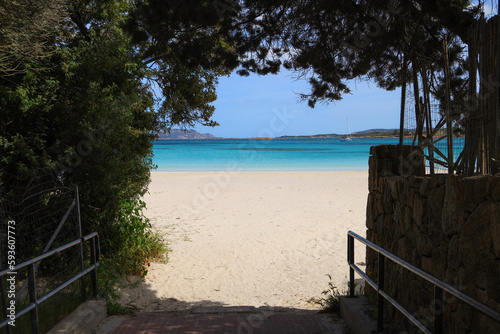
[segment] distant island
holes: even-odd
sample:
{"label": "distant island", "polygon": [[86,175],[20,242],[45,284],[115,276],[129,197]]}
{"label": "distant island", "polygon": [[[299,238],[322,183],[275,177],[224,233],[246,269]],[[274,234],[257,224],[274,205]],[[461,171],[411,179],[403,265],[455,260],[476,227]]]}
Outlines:
{"label": "distant island", "polygon": [[208,133],[204,134],[202,134],[194,130],[189,130],[173,129],[169,132],[171,133],[167,133],[159,134],[158,140],[188,140],[192,139],[196,140],[205,139],[219,139],[213,135]]}
{"label": "distant island", "polygon": [[[360,131],[351,133],[350,136],[352,138],[394,138],[399,137],[399,129],[372,129],[368,130]],[[321,134],[315,135],[293,136],[285,136],[277,137],[282,139],[289,138],[291,139],[296,138],[340,138],[346,136],[346,134],[337,134]]]}
{"label": "distant island", "polygon": [[[221,138],[208,133],[202,134],[194,130],[189,130],[173,129],[168,133],[159,134],[158,140],[183,140],[226,139],[243,139],[241,138]],[[354,132],[350,134],[351,138],[395,138],[399,137],[399,129],[371,129],[362,131]],[[245,138],[248,139],[283,139],[306,138],[340,138],[346,135],[344,134],[337,134],[332,134],[305,135],[297,136],[284,136],[273,138]]]}

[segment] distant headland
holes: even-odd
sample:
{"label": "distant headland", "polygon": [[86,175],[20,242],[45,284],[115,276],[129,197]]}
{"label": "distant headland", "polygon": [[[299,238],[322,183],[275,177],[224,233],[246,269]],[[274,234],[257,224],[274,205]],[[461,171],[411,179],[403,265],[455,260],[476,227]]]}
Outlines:
{"label": "distant headland", "polygon": [[217,137],[213,135],[208,133],[202,134],[194,130],[189,130],[173,129],[169,131],[171,132],[170,133],[166,133],[158,134],[159,136],[158,140],[188,140],[215,139],[222,139]]}
{"label": "distant headland", "polygon": [[[345,134],[335,134],[337,133],[329,134],[306,135],[290,136],[284,136],[273,138],[263,138],[259,137],[245,138],[227,138],[217,137],[209,133],[202,134],[194,130],[189,130],[173,129],[168,133],[159,134],[158,140],[206,140],[221,139],[270,139],[268,140],[277,139],[290,139],[301,138],[305,139],[310,138],[312,139],[317,138],[321,139],[326,138],[340,138],[345,136]],[[395,138],[399,136],[399,129],[370,129],[351,133],[350,138]]]}
{"label": "distant headland", "polygon": [[[350,136],[352,138],[394,138],[399,137],[399,129],[372,129],[351,133]],[[320,134],[316,135],[294,136],[282,136],[278,138],[322,138],[341,138],[346,136],[346,134],[337,134]]]}

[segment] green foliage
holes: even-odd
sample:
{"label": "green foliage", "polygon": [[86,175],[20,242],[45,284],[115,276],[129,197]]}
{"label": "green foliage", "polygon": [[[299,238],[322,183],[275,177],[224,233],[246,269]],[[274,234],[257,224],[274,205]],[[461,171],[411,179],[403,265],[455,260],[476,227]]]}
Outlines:
{"label": "green foliage", "polygon": [[[339,309],[339,300],[342,295],[343,295],[334,284],[330,281],[328,284],[328,289],[323,291],[322,294],[326,296],[326,297],[321,298],[320,300],[315,303],[317,303],[323,307],[323,311],[326,312],[337,312]],[[331,281],[331,275],[328,275],[328,276]]]}
{"label": "green foliage", "polygon": [[[54,29],[47,30],[38,42],[43,44],[43,57],[16,57],[16,70],[4,77],[0,68],[0,197],[7,196],[11,187],[9,176],[29,178],[40,169],[51,170],[57,183],[65,187],[79,186],[83,234],[98,231],[104,257],[100,272],[102,291],[109,299],[113,312],[118,312],[116,286],[121,274],[146,275],[150,261],[166,261],[167,248],[161,237],[152,231],[150,223],[142,213],[145,205],[139,198],[147,192],[152,165],[152,142],[158,132],[174,125],[189,126],[196,124],[217,125],[212,119],[218,76],[229,74],[237,65],[237,56],[228,31],[224,29],[211,1],[159,1],[107,0],[99,1],[54,1],[64,8],[47,22],[59,21]],[[0,61],[4,59],[4,39],[0,38]],[[9,41],[15,40],[16,29],[9,32]],[[37,15],[43,15],[43,11],[37,9]]]}
{"label": "green foliage", "polygon": [[121,209],[120,217],[117,223],[115,229],[119,231],[113,239],[109,241],[112,248],[118,250],[109,257],[102,255],[100,259],[100,265],[98,269],[98,283],[99,295],[104,296],[107,301],[107,310],[109,315],[122,314],[131,314],[131,310],[120,305],[119,300],[119,289],[121,286],[124,275],[145,276],[149,267],[151,262],[166,262],[168,249],[165,242],[160,235],[152,230],[149,221],[142,211],[146,204],[141,201],[127,202],[123,201]]}
{"label": "green foliage", "polygon": [[189,127],[197,123],[209,126],[218,125],[211,119],[214,109],[211,103],[217,99],[215,88],[218,82],[217,77],[228,75],[238,66],[238,55],[234,47],[231,30],[223,27],[224,22],[218,17],[213,1],[196,0],[178,1],[152,0],[145,2],[138,2],[134,4],[124,26],[140,52],[139,56],[149,67],[147,76],[156,83],[162,94],[157,111],[158,119],[163,127],[169,129],[175,125]]}
{"label": "green foliage", "polygon": [[[328,289],[323,291],[321,294],[327,296],[322,298],[318,301],[315,302],[323,307],[323,312],[329,313],[330,312],[338,312],[339,310],[340,297],[347,295],[350,287],[350,282],[348,281],[347,285],[349,289],[341,291],[331,282],[332,277],[328,274],[330,281],[328,284]],[[362,293],[362,289],[358,287],[358,283],[354,282],[354,288],[355,294],[358,295]]]}
{"label": "green foliage", "polygon": [[106,297],[107,301],[108,315],[121,314],[128,314],[133,312],[119,304],[119,295],[118,290],[122,282],[123,275],[146,276],[151,262],[166,262],[168,249],[162,237],[157,233],[151,230],[151,226],[148,219],[143,215],[142,210],[145,206],[145,203],[141,201],[133,202],[122,202],[121,215],[117,223],[117,228],[120,232],[111,242],[111,247],[118,250],[110,259],[104,256],[100,259],[101,263],[99,267],[99,294]]}
{"label": "green foliage", "polygon": [[119,265],[114,260],[103,257],[100,259],[101,263],[98,269],[98,294],[105,297],[107,302],[107,315],[128,314],[132,314],[131,310],[120,305],[119,300],[120,296],[118,290],[122,281],[123,275],[119,270]]}
{"label": "green foliage", "polygon": [[119,238],[112,241],[114,247],[119,250],[113,260],[117,262],[120,266],[120,270],[123,274],[145,276],[147,273],[147,269],[152,261],[167,261],[166,256],[167,248],[160,235],[151,230],[151,226],[148,219],[143,215],[142,210],[145,206],[145,202],[139,201],[137,202],[123,202],[119,222],[119,229],[120,231]]}
{"label": "green foliage", "polygon": [[18,74],[23,73],[24,69],[23,63],[33,61],[45,57],[49,57],[51,53],[50,42],[56,32],[56,27],[61,26],[66,14],[66,7],[69,1],[63,0],[0,0],[0,20],[1,24],[0,35],[0,78],[8,79],[11,76]]}

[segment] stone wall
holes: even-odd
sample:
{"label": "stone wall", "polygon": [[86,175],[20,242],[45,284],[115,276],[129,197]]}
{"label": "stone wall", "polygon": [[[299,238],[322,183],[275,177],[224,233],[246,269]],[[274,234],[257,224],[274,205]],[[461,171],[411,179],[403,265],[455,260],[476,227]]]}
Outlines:
{"label": "stone wall", "polygon": [[[452,175],[418,176],[397,176],[397,145],[372,147],[370,161],[369,195],[367,209],[367,239],[406,261],[420,268],[441,280],[452,285],[466,294],[500,312],[500,175],[467,177]],[[433,287],[404,269],[386,261],[385,285],[390,295],[432,330],[433,299]],[[445,293],[446,302],[443,311],[445,333],[500,333],[500,325]],[[389,306],[387,316],[403,327],[398,330],[413,331],[398,311]],[[373,251],[367,251],[367,272],[377,282],[377,259]],[[413,159],[413,168],[406,168],[417,174],[423,175],[423,159]],[[373,290],[366,293],[373,296]]]}

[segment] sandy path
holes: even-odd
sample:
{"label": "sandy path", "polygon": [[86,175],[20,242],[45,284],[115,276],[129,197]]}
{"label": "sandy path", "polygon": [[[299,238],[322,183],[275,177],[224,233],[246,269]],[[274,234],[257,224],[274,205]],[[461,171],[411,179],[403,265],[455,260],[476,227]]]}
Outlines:
{"label": "sandy path", "polygon": [[[348,271],[346,260],[346,233],[350,229],[364,236],[367,194],[367,172],[210,172],[204,173],[153,173],[149,194],[144,198],[148,206],[147,214],[156,230],[161,232],[169,242],[171,250],[168,264],[153,264],[145,280],[133,288],[122,289],[122,302],[146,311],[184,309],[199,305],[218,305],[279,306],[304,309],[319,308],[316,304],[310,302],[311,298],[319,298],[328,285],[330,275],[337,286],[344,289]],[[364,261],[364,248],[357,247],[356,262]]]}

